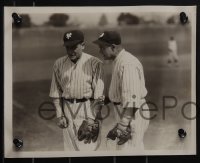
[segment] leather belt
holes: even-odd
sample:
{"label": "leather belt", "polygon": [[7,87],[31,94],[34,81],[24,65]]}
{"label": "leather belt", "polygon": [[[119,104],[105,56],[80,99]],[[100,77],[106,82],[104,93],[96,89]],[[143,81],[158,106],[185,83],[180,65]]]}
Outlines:
{"label": "leather belt", "polygon": [[121,102],[113,102],[114,105],[121,105]]}
{"label": "leather belt", "polygon": [[72,103],[76,103],[85,102],[89,100],[91,101],[95,100],[92,98],[88,98],[90,99],[85,98],[79,99],[66,99],[64,98],[65,101]]}

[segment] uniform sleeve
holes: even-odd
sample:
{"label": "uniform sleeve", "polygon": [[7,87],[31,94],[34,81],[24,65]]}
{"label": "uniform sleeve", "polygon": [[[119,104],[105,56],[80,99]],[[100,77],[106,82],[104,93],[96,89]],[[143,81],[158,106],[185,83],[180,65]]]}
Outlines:
{"label": "uniform sleeve", "polygon": [[53,98],[58,98],[62,97],[62,89],[60,83],[60,79],[58,77],[58,72],[55,65],[54,64],[53,70],[52,79],[51,83],[50,92],[49,96]]}
{"label": "uniform sleeve", "polygon": [[98,99],[99,97],[103,95],[104,88],[103,75],[103,69],[102,64],[103,63],[99,62],[96,64],[93,74],[94,72],[93,77],[92,86],[94,97],[94,99]]}
{"label": "uniform sleeve", "polygon": [[123,66],[121,74],[122,76],[122,83],[121,87],[122,91],[122,102],[123,108],[128,107],[134,107],[138,108],[140,107],[141,91],[141,73],[139,68],[131,64],[129,64],[124,66]]}

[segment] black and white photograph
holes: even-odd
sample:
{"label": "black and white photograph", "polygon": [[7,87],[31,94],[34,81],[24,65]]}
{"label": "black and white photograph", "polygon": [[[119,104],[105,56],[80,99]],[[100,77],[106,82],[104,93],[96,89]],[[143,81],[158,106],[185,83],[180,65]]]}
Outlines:
{"label": "black and white photograph", "polygon": [[103,7],[4,7],[4,136],[5,158],[15,157],[19,158],[30,157],[75,157],[98,156],[127,156],[150,155],[196,155],[196,6],[141,6]]}

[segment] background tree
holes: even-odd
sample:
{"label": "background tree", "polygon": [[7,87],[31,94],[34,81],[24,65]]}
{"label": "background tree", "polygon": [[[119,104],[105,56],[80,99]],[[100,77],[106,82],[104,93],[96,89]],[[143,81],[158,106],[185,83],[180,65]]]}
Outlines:
{"label": "background tree", "polygon": [[22,19],[22,23],[16,26],[17,25],[13,24],[14,27],[27,28],[33,26],[33,24],[32,24],[30,16],[27,14],[20,14],[20,16]]}
{"label": "background tree", "polygon": [[49,19],[49,24],[53,25],[51,26],[59,27],[66,26],[68,19],[69,21],[69,16],[66,14],[52,14]]}
{"label": "background tree", "polygon": [[174,16],[172,16],[167,19],[167,24],[176,24],[176,21]]}
{"label": "background tree", "polygon": [[119,25],[136,25],[140,23],[140,18],[138,16],[128,13],[122,13],[118,16],[117,20]]}
{"label": "background tree", "polygon": [[102,14],[101,18],[100,16],[99,24],[100,26],[104,26],[108,24],[108,22],[107,18],[105,14]]}

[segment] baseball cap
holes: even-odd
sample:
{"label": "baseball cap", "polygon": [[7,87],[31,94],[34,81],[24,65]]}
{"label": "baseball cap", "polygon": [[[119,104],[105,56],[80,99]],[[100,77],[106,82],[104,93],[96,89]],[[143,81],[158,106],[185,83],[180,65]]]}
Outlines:
{"label": "baseball cap", "polygon": [[63,37],[64,45],[65,46],[74,46],[84,41],[84,37],[83,33],[79,30],[70,30],[72,31],[65,32]]}
{"label": "baseball cap", "polygon": [[97,40],[93,41],[93,43],[104,46],[109,46],[113,44],[118,45],[122,44],[121,43],[121,37],[119,33],[115,31],[104,31],[99,37]]}

